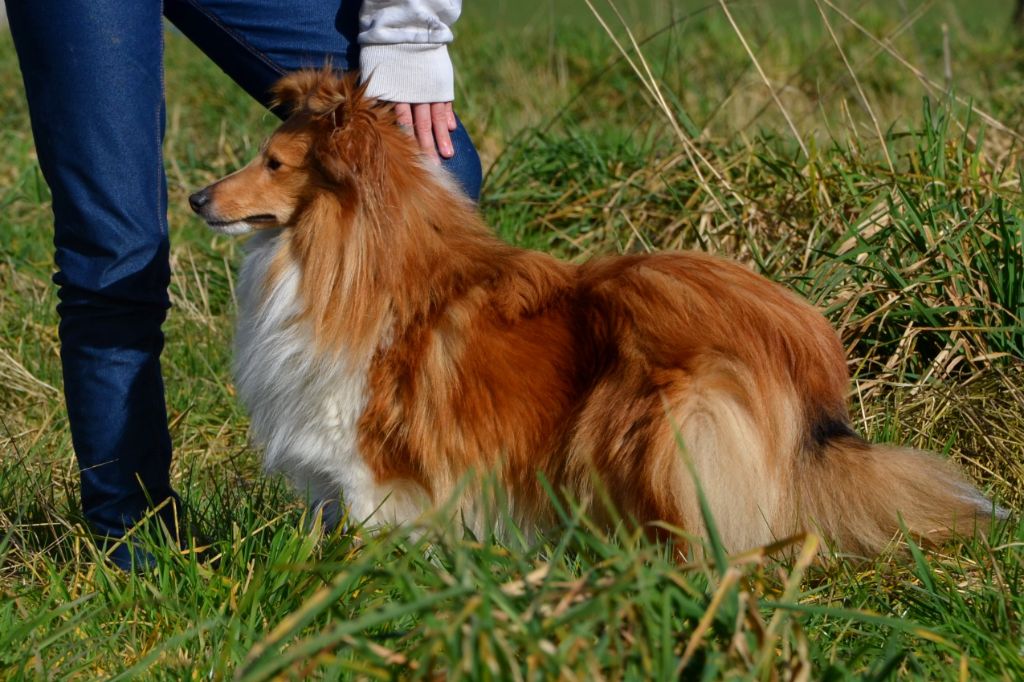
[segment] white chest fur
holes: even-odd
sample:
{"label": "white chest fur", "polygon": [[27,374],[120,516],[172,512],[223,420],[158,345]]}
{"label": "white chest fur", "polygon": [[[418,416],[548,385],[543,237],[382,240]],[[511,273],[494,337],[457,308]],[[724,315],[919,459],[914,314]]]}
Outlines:
{"label": "white chest fur", "polygon": [[[351,522],[403,522],[415,517],[423,509],[420,501],[378,483],[358,452],[357,423],[366,405],[369,359],[360,361],[343,352],[327,354],[316,352],[309,327],[301,320],[300,267],[290,259],[268,286],[268,273],[282,244],[279,231],[258,232],[249,242],[239,281],[239,308],[235,339],[234,375],[239,394],[250,415],[253,440],[265,450],[265,468],[285,474],[310,503],[331,503],[341,496],[349,509]],[[325,507],[325,523],[336,523],[337,504]]]}

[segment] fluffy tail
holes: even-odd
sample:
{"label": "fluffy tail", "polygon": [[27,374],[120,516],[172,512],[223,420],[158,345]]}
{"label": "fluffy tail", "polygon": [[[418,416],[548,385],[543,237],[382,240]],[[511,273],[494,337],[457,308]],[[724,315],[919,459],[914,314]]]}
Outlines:
{"label": "fluffy tail", "polygon": [[830,438],[818,451],[804,454],[812,460],[796,469],[796,499],[804,522],[818,529],[842,551],[872,555],[882,550],[901,529],[901,523],[915,539],[930,544],[938,543],[955,534],[968,535],[987,527],[993,517],[1006,518],[1006,511],[995,507],[947,461],[931,453],[886,445],[873,445],[852,434]]}

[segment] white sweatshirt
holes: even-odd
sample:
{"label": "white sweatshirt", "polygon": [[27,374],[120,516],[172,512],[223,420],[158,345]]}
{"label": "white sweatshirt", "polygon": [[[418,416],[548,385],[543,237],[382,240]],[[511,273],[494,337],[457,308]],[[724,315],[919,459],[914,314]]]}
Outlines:
{"label": "white sweatshirt", "polygon": [[461,0],[363,0],[360,15],[360,67],[364,78],[369,78],[368,94],[389,101],[415,103],[452,101],[454,97],[454,81],[453,70],[447,47],[453,38],[451,28],[461,13]]}

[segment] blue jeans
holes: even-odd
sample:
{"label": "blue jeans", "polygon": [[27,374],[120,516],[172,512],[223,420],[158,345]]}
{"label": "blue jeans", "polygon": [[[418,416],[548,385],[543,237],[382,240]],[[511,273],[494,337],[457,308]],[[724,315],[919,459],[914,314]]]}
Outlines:
{"label": "blue jeans", "polygon": [[[169,482],[171,451],[159,357],[165,341],[161,329],[168,308],[169,250],[166,210],[167,195],[161,148],[164,133],[163,50],[162,12],[252,96],[266,104],[269,86],[288,70],[322,66],[328,58],[338,69],[358,67],[357,25],[360,0],[79,0],[56,2],[7,0],[7,10],[24,80],[40,166],[53,195],[61,351],[65,396],[75,451],[81,472],[82,507],[87,520],[103,535],[118,538],[153,506],[165,503],[164,521],[175,532],[176,496]],[[469,196],[476,198],[481,182],[480,162],[462,124],[452,137],[457,154],[445,163]],[[127,551],[114,557],[127,564]]]}

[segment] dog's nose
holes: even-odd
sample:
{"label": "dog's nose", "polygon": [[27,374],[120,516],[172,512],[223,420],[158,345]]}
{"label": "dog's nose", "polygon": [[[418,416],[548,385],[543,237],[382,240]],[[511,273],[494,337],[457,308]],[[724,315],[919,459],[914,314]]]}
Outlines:
{"label": "dog's nose", "polygon": [[210,201],[209,187],[194,193],[189,197],[189,203],[191,207],[196,213],[200,213],[202,208]]}

